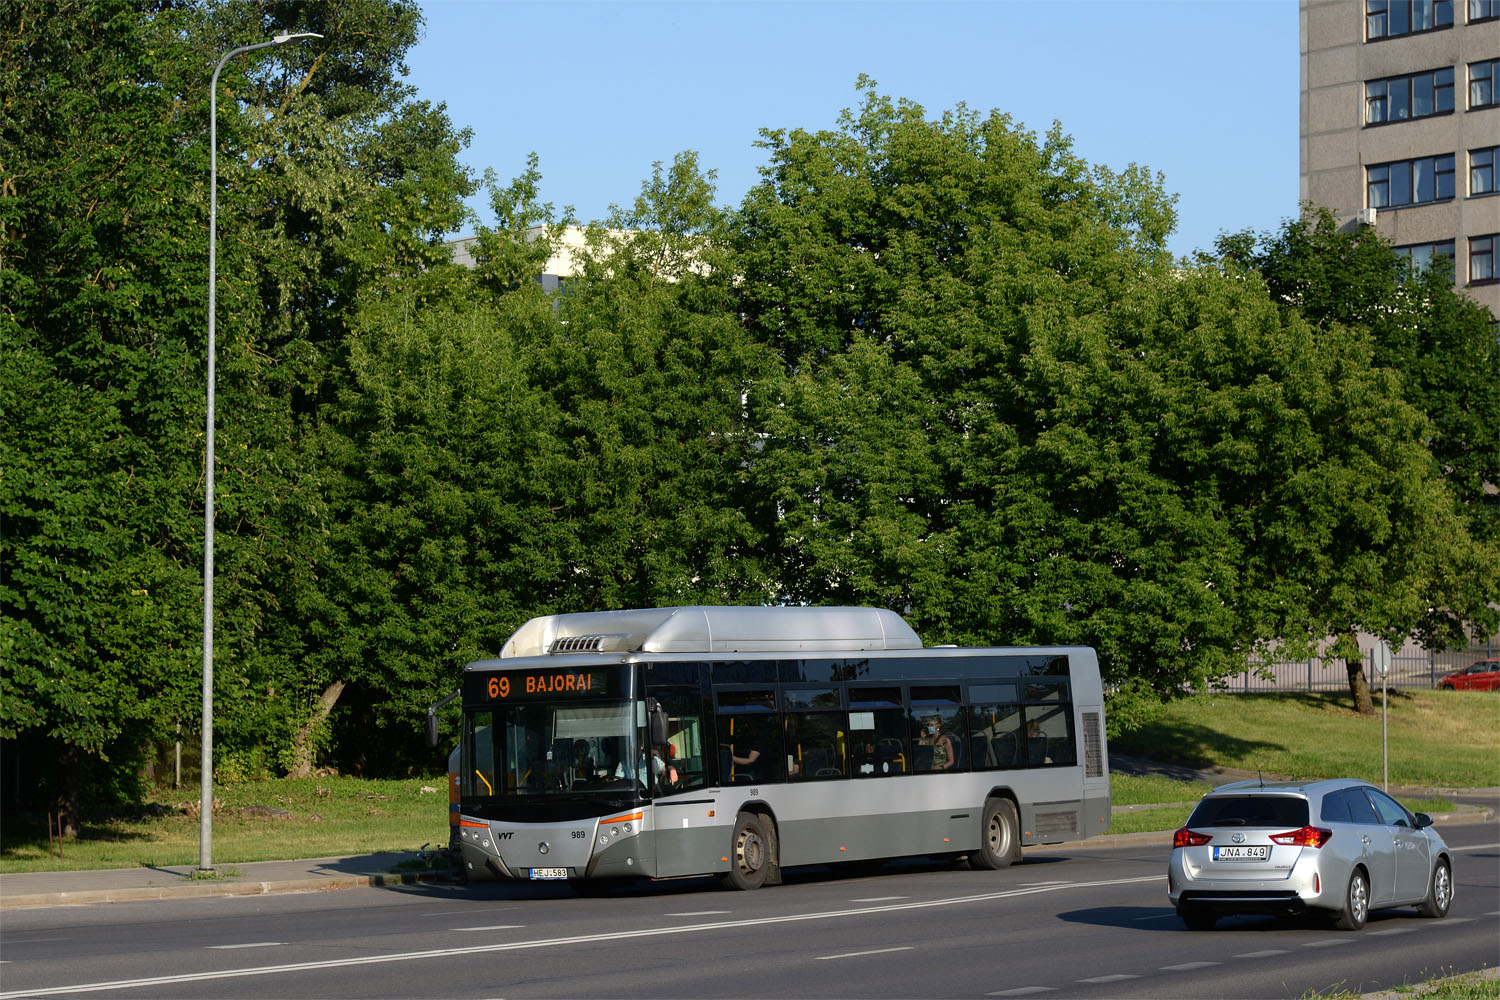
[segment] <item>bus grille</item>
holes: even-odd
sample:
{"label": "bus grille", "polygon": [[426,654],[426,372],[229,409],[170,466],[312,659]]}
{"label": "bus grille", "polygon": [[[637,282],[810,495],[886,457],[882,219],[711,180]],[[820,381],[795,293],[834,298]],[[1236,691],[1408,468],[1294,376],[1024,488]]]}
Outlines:
{"label": "bus grille", "polygon": [[1082,717],[1084,728],[1085,778],[1101,778],[1105,772],[1100,712],[1083,712]]}
{"label": "bus grille", "polygon": [[1035,831],[1037,835],[1042,836],[1077,833],[1078,813],[1074,811],[1059,811],[1057,812],[1038,812],[1035,816]]}
{"label": "bus grille", "polygon": [[601,634],[558,637],[550,646],[550,653],[593,652],[603,651],[606,636]]}
{"label": "bus grille", "polygon": [[560,636],[552,640],[547,651],[552,654],[587,652],[609,652],[628,651],[638,649],[643,639],[641,635],[626,633],[603,633],[582,635]]}

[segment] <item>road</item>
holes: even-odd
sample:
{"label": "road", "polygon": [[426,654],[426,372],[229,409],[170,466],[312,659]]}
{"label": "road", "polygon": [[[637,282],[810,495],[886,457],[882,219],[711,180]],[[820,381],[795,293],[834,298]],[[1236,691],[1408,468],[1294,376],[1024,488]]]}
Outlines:
{"label": "road", "polygon": [[1226,919],[1211,933],[1187,933],[1167,905],[1161,847],[1031,848],[1022,864],[1000,872],[972,872],[934,863],[898,862],[873,876],[823,868],[791,872],[786,885],[749,893],[728,892],[703,879],[641,885],[590,900],[556,884],[429,885],[323,893],[42,908],[5,912],[0,928],[0,999],[81,994],[126,997],[863,997],[1298,997],[1334,987],[1358,993],[1500,964],[1500,823],[1453,826],[1444,833],[1455,852],[1456,900],[1447,920],[1425,920],[1409,909],[1376,913],[1361,933],[1256,917]]}

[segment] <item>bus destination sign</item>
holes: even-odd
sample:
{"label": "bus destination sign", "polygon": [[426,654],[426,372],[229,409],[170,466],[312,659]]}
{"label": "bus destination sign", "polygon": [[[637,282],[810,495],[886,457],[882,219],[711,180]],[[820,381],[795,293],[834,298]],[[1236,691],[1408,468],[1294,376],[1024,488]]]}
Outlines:
{"label": "bus destination sign", "polygon": [[466,701],[512,701],[582,697],[595,697],[609,694],[611,690],[609,671],[578,669],[543,669],[510,671],[485,674],[471,674],[466,677]]}

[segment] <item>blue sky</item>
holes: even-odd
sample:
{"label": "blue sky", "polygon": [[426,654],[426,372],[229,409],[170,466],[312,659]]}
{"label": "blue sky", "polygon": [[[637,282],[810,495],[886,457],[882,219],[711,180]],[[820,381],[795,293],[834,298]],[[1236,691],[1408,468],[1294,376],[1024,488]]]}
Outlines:
{"label": "blue sky", "polygon": [[[605,217],[611,203],[630,204],[656,161],[669,163],[680,150],[696,150],[705,169],[717,169],[719,203],[738,204],[766,159],[755,143],[761,128],[832,128],[841,109],[857,105],[856,78],[865,72],[888,97],[913,99],[933,117],[961,102],[981,112],[998,109],[1039,134],[1059,120],[1084,158],[1119,169],[1134,161],[1164,174],[1166,190],[1178,194],[1178,229],[1169,246],[1179,256],[1210,247],[1219,231],[1269,230],[1296,213],[1298,190],[1298,10],[1296,0],[1053,0],[966,2],[895,0],[698,0],[694,2],[422,0],[427,34],[408,56],[411,83],[423,99],[445,103],[456,126],[473,129],[473,142],[461,157],[477,174],[492,167],[503,183],[523,170],[529,151],[539,155],[543,200],[573,207],[582,221]],[[494,223],[482,196],[470,203],[485,224]]]}

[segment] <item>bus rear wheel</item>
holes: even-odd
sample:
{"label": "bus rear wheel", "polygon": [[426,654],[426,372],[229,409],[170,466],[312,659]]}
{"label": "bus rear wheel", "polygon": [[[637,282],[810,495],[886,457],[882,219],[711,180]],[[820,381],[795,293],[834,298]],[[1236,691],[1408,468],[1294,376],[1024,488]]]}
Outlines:
{"label": "bus rear wheel", "polygon": [[730,870],[720,877],[726,887],[742,890],[758,889],[765,884],[771,866],[770,843],[762,818],[758,814],[746,812],[739,815],[734,828],[730,857]]}
{"label": "bus rear wheel", "polygon": [[990,870],[1008,867],[1020,860],[1019,820],[1014,803],[1005,798],[996,797],[986,801],[983,815],[980,847],[978,852],[970,856],[971,867]]}

